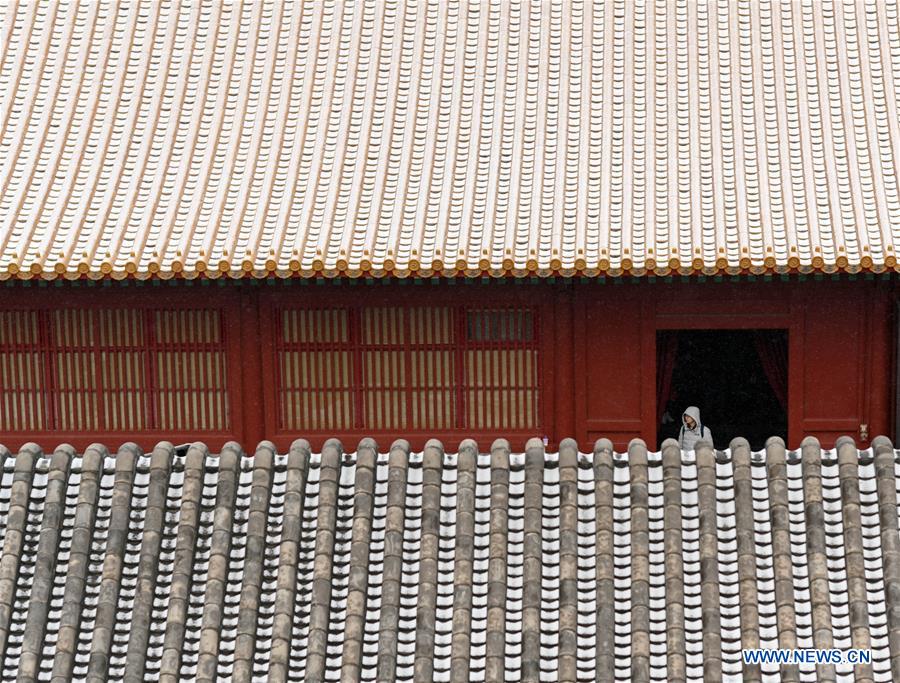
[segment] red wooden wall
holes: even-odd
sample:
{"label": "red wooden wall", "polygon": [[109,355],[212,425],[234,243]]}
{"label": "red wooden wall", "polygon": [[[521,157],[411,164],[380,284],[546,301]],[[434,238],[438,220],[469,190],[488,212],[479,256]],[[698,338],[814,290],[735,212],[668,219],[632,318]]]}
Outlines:
{"label": "red wooden wall", "polygon": [[732,329],[787,328],[789,337],[788,446],[796,448],[805,436],[814,435],[828,448],[840,435],[849,434],[865,445],[878,434],[892,434],[891,411],[894,380],[892,350],[895,323],[892,319],[894,289],[889,282],[859,279],[854,281],[645,283],[610,286],[588,285],[577,288],[574,304],[576,315],[576,402],[580,405],[578,440],[589,444],[596,436],[608,436],[621,449],[637,435],[655,444],[655,355],[656,331],[667,329]]}
{"label": "red wooden wall", "polygon": [[[469,423],[469,410],[456,415],[455,425],[414,432],[408,428],[388,430],[374,429],[357,424],[341,430],[339,435],[346,447],[354,447],[364,436],[372,436],[385,448],[396,438],[408,438],[416,449],[422,447],[428,438],[438,438],[454,448],[463,438],[473,438],[489,447],[490,441],[501,434],[521,447],[532,436],[549,435],[554,418],[553,382],[555,361],[563,355],[553,333],[557,328],[552,301],[548,291],[537,287],[506,282],[489,287],[472,284],[437,285],[427,284],[385,285],[334,285],[257,288],[260,329],[276,332],[260,336],[260,349],[262,361],[261,381],[264,388],[265,409],[262,423],[256,426],[260,433],[286,447],[296,437],[309,438],[315,449],[335,432],[331,429],[312,432],[287,429],[278,422],[279,406],[276,388],[279,383],[277,356],[279,317],[286,308],[313,306],[344,310],[357,306],[390,310],[428,307],[440,311],[455,310],[460,306],[496,309],[527,309],[535,312],[535,342],[540,360],[536,373],[538,387],[538,427],[526,429],[491,429]],[[466,382],[466,377],[459,373],[446,383],[452,385]],[[348,348],[359,347],[360,339],[351,337]],[[397,347],[386,347],[384,353],[390,353]],[[457,334],[456,340],[464,339],[465,334]]]}
{"label": "red wooden wall", "polygon": [[178,444],[209,437],[215,444],[242,437],[245,388],[242,383],[247,373],[234,371],[242,367],[241,320],[237,292],[215,287],[119,286],[24,286],[17,284],[0,288],[0,412],[0,425],[21,424],[38,426],[7,434],[0,426],[0,443],[15,449],[23,442],[36,441],[48,448],[66,441],[81,449],[98,440],[113,445],[132,439],[146,448],[162,438]]}
{"label": "red wooden wall", "polygon": [[[858,278],[853,280],[757,281],[530,281],[365,283],[233,282],[62,284],[15,283],[0,287],[0,309],[90,307],[216,308],[222,317],[227,364],[227,429],[178,433],[155,431],[87,433],[0,433],[0,442],[15,450],[25,441],[37,441],[48,447],[66,441],[81,449],[98,440],[111,444],[133,439],[146,449],[162,438],[180,443],[203,439],[214,449],[233,438],[249,449],[266,437],[283,450],[298,436],[308,437],[316,449],[332,434],[352,449],[361,436],[373,435],[384,448],[396,437],[408,438],[416,449],[435,436],[453,450],[462,438],[474,437],[485,450],[496,436],[506,436],[518,450],[530,436],[547,436],[552,449],[563,437],[573,435],[586,451],[598,436],[610,437],[620,449],[636,436],[656,444],[656,331],[663,329],[721,329],[784,328],[789,330],[789,447],[797,447],[805,435],[816,435],[827,448],[843,433],[860,439],[860,425],[867,425],[868,440],[879,434],[892,434],[895,326],[893,307],[899,291],[891,280]],[[529,306],[538,311],[537,343],[540,361],[539,427],[515,431],[456,427],[422,432],[356,429],[304,433],[282,430],[277,421],[276,315],[283,306],[417,306]]]}

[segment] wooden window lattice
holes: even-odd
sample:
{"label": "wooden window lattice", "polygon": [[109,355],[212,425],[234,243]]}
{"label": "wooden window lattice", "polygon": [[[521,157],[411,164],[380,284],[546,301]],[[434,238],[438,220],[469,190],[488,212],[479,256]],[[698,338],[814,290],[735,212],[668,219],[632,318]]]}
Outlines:
{"label": "wooden window lattice", "polygon": [[538,425],[538,355],[536,314],[533,309],[509,308],[474,309],[439,305],[435,307],[410,307],[285,308],[278,312],[277,361],[277,389],[279,397],[279,428],[290,431],[389,430],[429,431],[462,429],[483,430],[535,429]]}
{"label": "wooden window lattice", "polygon": [[229,421],[226,400],[225,344],[222,316],[218,310],[97,309],[69,309],[48,311],[26,310],[0,311],[0,431],[127,432],[158,431],[218,431],[227,429]]}

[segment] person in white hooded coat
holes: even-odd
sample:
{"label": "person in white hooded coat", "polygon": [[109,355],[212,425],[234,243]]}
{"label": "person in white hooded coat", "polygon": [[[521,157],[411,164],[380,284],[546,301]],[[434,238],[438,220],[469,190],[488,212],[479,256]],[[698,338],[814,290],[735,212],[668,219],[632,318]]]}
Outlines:
{"label": "person in white hooded coat", "polygon": [[695,449],[696,442],[702,439],[708,442],[712,445],[713,441],[711,430],[707,427],[703,425],[700,419],[700,410],[695,406],[688,406],[682,416],[682,426],[679,435],[679,444],[681,449],[685,451],[690,451]]}

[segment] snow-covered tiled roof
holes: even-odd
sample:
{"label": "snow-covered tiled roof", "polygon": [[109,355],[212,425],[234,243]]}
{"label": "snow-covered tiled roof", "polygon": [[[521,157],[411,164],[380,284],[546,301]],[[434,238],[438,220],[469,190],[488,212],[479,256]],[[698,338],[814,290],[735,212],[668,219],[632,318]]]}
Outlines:
{"label": "snow-covered tiled roof", "polygon": [[900,19],[897,0],[640,0],[282,2],[266,0],[253,3],[8,2],[0,8],[0,278],[348,275],[505,275],[879,271],[896,268],[900,240]]}
{"label": "snow-covered tiled roof", "polygon": [[[620,454],[604,439],[588,454],[566,439],[557,453],[545,453],[539,439],[530,441],[526,453],[512,453],[502,439],[484,453],[470,440],[449,454],[434,440],[419,454],[399,440],[385,453],[367,438],[351,453],[332,440],[316,455],[300,440],[283,456],[264,441],[251,458],[231,443],[216,457],[201,444],[177,449],[163,442],[148,456],[127,444],[113,457],[99,444],[80,455],[63,445],[47,458],[31,443],[14,456],[0,448],[0,680],[193,680],[276,681],[779,680],[777,668],[742,666],[741,647],[871,648],[873,663],[856,668],[857,680],[900,680],[900,536],[898,532],[897,452],[883,436],[862,452],[846,436],[827,452],[811,437],[794,453],[772,438],[763,452],[752,453],[742,438],[720,453],[701,443],[696,452],[683,453],[669,440],[660,453],[649,453],[638,439]],[[782,669],[782,680],[850,680],[851,667]]]}

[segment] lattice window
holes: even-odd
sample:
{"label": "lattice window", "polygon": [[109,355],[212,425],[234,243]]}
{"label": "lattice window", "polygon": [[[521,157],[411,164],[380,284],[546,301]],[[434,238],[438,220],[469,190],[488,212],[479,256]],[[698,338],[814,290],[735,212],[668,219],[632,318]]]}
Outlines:
{"label": "lattice window", "polygon": [[46,421],[44,396],[45,380],[45,369],[40,350],[40,328],[37,313],[32,311],[0,311],[0,409],[0,430],[40,431],[45,428]]}
{"label": "lattice window", "polygon": [[417,430],[449,429],[457,425],[457,403],[454,388],[458,363],[454,347],[454,319],[453,310],[449,308],[418,308],[409,310],[411,343],[410,353],[412,417],[411,428]]}
{"label": "lattice window", "polygon": [[151,430],[186,431],[218,431],[227,429],[229,420],[226,402],[225,349],[221,312],[214,310],[157,310],[136,308],[99,310],[77,309],[0,311],[0,431],[86,431],[137,432]]}
{"label": "lattice window", "polygon": [[536,426],[537,403],[534,389],[537,372],[537,356],[534,346],[534,321],[532,311],[481,310],[468,312],[465,361],[466,373],[465,380],[468,427],[476,429],[523,429]]}
{"label": "lattice window", "polygon": [[283,343],[280,354],[281,403],[284,414],[314,430],[351,428],[353,424],[353,391],[355,370],[353,347],[350,336],[349,312],[345,310],[321,309],[317,310],[284,310],[281,323]]}
{"label": "lattice window", "polygon": [[427,307],[359,307],[280,310],[277,357],[280,428],[290,431],[330,431],[354,429],[427,431],[461,429],[532,429],[538,427],[538,350],[534,310],[516,308],[471,309],[449,306]]}

